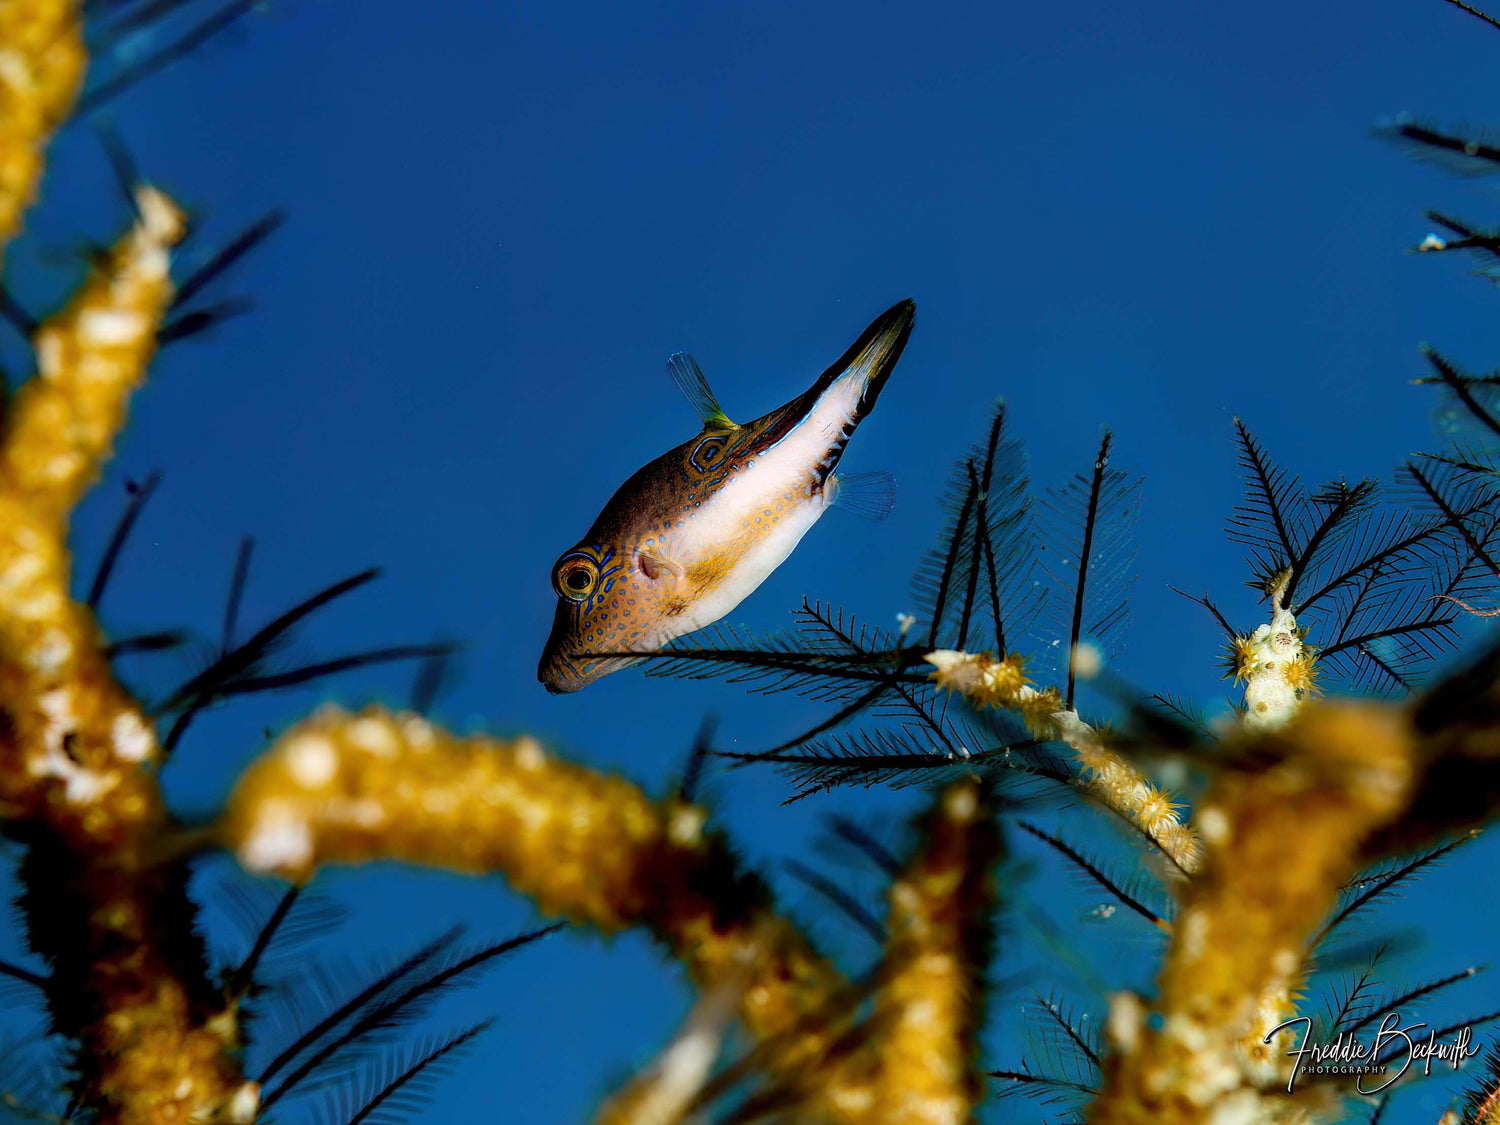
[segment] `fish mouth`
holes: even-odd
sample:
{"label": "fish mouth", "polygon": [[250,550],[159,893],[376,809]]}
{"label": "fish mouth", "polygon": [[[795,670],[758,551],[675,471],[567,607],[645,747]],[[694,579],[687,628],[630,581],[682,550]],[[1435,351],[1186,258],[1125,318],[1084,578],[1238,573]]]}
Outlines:
{"label": "fish mouth", "polygon": [[557,636],[549,638],[538,665],[537,678],[549,694],[558,695],[574,692],[586,686],[598,678],[598,674],[593,674],[596,663],[576,662],[565,649],[566,645]]}
{"label": "fish mouth", "polygon": [[549,653],[543,657],[538,669],[537,678],[549,694],[558,695],[575,692],[597,679],[598,675],[591,675],[589,669],[579,669],[570,661],[558,655]]}
{"label": "fish mouth", "polygon": [[537,678],[549,694],[558,695],[573,693],[634,662],[630,657],[597,657],[564,651],[561,645],[555,646],[549,644],[539,663]]}
{"label": "fish mouth", "polygon": [[560,634],[556,627],[545,645],[537,669],[537,678],[550,694],[558,695],[576,691],[590,682],[585,669],[578,668],[564,651],[566,635]]}
{"label": "fish mouth", "polygon": [[550,666],[545,662],[539,669],[538,679],[549,694],[558,695],[573,693],[633,663],[633,659],[626,657],[592,659],[580,666],[566,659],[554,660]]}

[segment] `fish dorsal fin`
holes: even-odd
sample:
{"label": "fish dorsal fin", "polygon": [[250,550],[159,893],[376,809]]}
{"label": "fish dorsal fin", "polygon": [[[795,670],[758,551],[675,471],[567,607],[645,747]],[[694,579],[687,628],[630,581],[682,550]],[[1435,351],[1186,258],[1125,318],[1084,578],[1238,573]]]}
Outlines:
{"label": "fish dorsal fin", "polygon": [[706,429],[716,429],[737,428],[735,424],[725,415],[698,364],[688,352],[679,352],[672,355],[667,362],[668,371],[677,386],[698,414]]}

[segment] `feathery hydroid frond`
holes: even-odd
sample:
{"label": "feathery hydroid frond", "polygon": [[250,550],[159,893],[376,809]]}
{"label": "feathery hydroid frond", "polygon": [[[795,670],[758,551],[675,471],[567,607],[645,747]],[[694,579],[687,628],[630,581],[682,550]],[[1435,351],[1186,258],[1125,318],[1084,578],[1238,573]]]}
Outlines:
{"label": "feathery hydroid frond", "polygon": [[1105,891],[1109,896],[1159,929],[1169,930],[1170,926],[1160,914],[1146,906],[1134,887],[1125,881],[1107,872],[1099,861],[1089,858],[1059,836],[1024,820],[1017,822],[1019,827],[1044,843],[1064,858],[1087,879]]}
{"label": "feathery hydroid frond", "polygon": [[452,955],[446,963],[406,979],[400,990],[389,989],[370,1005],[356,1012],[346,1028],[313,1048],[303,1061],[289,1072],[281,1082],[264,1093],[260,1104],[263,1112],[359,1044],[371,1042],[419,1017],[443,991],[489,965],[500,957],[544,937],[560,928],[558,924],[486,946],[462,956]]}
{"label": "feathery hydroid frond", "polygon": [[256,1080],[263,1086],[302,1055],[313,1048],[349,1020],[379,1004],[382,999],[449,950],[462,934],[462,927],[455,927],[424,945],[390,968],[379,973],[359,989],[325,1013],[319,1020],[279,1051],[259,1073]]}
{"label": "feathery hydroid frond", "polygon": [[927,627],[926,647],[992,647],[1003,657],[1012,639],[1024,631],[1041,606],[1031,580],[1034,525],[1021,445],[1005,435],[1006,409],[1003,402],[996,404],[985,440],[973,446],[956,462],[941,502],[947,520],[937,545],[921,559],[911,581],[917,619]]}
{"label": "feathery hydroid frond", "polygon": [[1490,142],[1490,138],[1483,133],[1475,133],[1463,128],[1449,128],[1403,119],[1377,129],[1376,135],[1397,143],[1413,157],[1439,166],[1451,173],[1463,176],[1484,176],[1500,171],[1500,147]]}
{"label": "feathery hydroid frond", "polygon": [[1475,837],[1478,833],[1470,833],[1442,845],[1424,850],[1403,860],[1383,863],[1373,870],[1365,872],[1341,889],[1341,905],[1309,944],[1315,948],[1335,930],[1361,912],[1398,893],[1400,889],[1431,868],[1439,865],[1445,857]]}
{"label": "feathery hydroid frond", "polygon": [[405,1119],[425,1106],[430,1099],[434,1082],[472,1041],[489,1027],[492,1021],[485,1021],[441,1039],[426,1039],[406,1049],[388,1052],[382,1061],[365,1075],[359,1086],[346,1085],[332,1104],[324,1108],[322,1118],[332,1125],[388,1125]]}
{"label": "feathery hydroid frond", "polygon": [[1062,698],[1066,708],[1072,709],[1077,675],[1077,646],[1086,636],[1106,658],[1117,654],[1128,617],[1127,591],[1135,576],[1130,571],[1136,551],[1129,537],[1139,509],[1140,480],[1110,465],[1113,436],[1105,431],[1090,471],[1077,474],[1062,487],[1049,490],[1044,508],[1050,546],[1045,567],[1066,593],[1066,600],[1054,604],[1056,625],[1067,639],[1066,687]]}

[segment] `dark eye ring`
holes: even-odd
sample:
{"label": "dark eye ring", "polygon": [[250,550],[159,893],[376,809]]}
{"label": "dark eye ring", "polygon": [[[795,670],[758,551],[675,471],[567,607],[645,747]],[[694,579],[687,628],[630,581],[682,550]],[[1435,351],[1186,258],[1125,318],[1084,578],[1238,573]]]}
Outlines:
{"label": "dark eye ring", "polygon": [[721,436],[711,436],[703,439],[693,450],[689,459],[693,468],[700,472],[709,471],[721,460],[727,451],[729,443]]}
{"label": "dark eye ring", "polygon": [[559,562],[554,572],[554,586],[557,593],[565,599],[579,602],[587,600],[596,590],[600,577],[599,568],[593,560],[581,555],[569,555]]}

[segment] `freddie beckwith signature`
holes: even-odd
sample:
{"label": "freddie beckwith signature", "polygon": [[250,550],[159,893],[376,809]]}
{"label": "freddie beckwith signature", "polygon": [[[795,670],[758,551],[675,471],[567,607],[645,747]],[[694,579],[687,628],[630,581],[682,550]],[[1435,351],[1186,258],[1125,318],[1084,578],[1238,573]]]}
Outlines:
{"label": "freddie beckwith signature", "polygon": [[[1473,1028],[1465,1026],[1456,1030],[1451,1040],[1439,1041],[1437,1030],[1422,1022],[1403,1027],[1399,1014],[1393,1011],[1384,1016],[1372,1040],[1365,1041],[1352,1032],[1340,1032],[1334,1039],[1324,1042],[1312,1039],[1311,1018],[1303,1016],[1284,1021],[1266,1035],[1264,1042],[1269,1044],[1277,1034],[1298,1024],[1302,1025],[1301,1043],[1285,1054],[1296,1059],[1286,1088],[1290,1094],[1299,1075],[1356,1075],[1356,1089],[1364,1096],[1379,1093],[1404,1075],[1416,1060],[1422,1060],[1424,1074],[1430,1074],[1433,1061],[1446,1062],[1456,1070],[1469,1058],[1479,1053],[1480,1047],[1473,1044]],[[1363,1082],[1371,1075],[1385,1076],[1379,1085],[1367,1089]]]}

